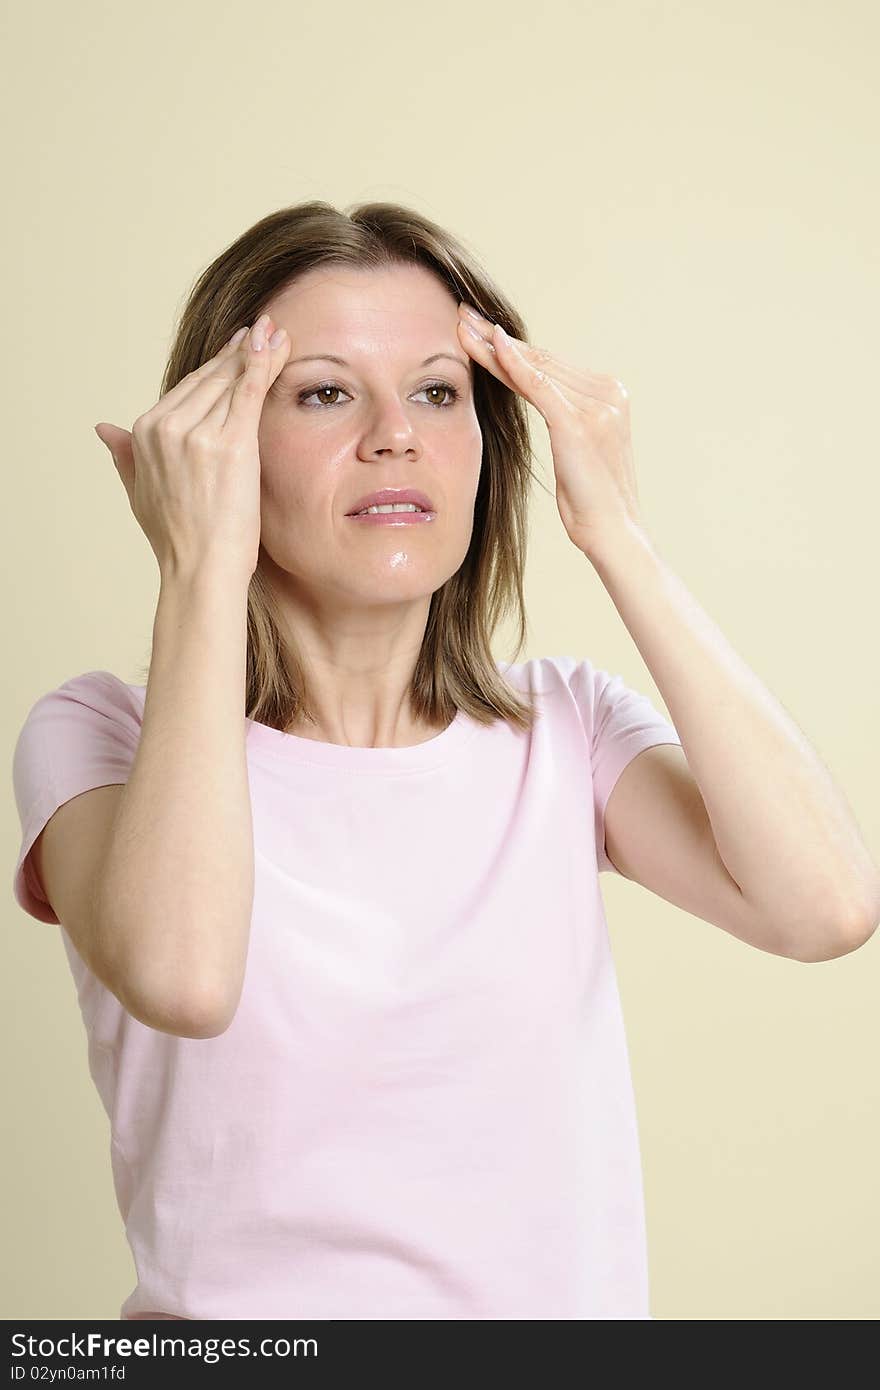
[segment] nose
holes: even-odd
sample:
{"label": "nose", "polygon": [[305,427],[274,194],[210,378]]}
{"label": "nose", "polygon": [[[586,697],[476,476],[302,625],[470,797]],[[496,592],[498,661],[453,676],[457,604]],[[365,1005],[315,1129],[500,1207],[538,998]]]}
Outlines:
{"label": "nose", "polygon": [[396,396],[383,406],[376,408],[370,423],[365,431],[362,443],[362,453],[368,457],[394,457],[410,453],[421,453],[421,446],[412,422]]}

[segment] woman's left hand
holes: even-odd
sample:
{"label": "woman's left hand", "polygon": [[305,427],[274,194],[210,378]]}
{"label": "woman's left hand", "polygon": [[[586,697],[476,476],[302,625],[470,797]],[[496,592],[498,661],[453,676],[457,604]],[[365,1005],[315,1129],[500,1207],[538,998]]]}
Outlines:
{"label": "woman's left hand", "polygon": [[[644,533],[638,497],[631,443],[628,392],[614,377],[572,367],[546,351],[506,335],[491,322],[459,305],[459,339],[474,360],[535,407],[548,424],[556,481],[556,499],[563,524],[572,542],[588,556],[609,536],[633,526]],[[481,336],[473,338],[466,328],[468,322]]]}

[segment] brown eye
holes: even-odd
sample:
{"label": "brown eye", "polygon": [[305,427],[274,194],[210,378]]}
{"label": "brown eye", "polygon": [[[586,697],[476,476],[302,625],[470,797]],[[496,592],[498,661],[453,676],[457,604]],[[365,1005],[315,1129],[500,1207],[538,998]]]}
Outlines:
{"label": "brown eye", "polygon": [[[325,392],[341,392],[343,389],[332,383],[325,383],[308,391],[301,392],[298,398],[301,404],[305,405],[308,400],[313,396],[319,396]],[[323,406],[334,406],[339,402],[323,400],[319,402],[317,406],[310,406],[306,408],[320,408]]]}
{"label": "brown eye", "polygon": [[[314,397],[319,397],[326,392],[342,392],[347,395],[344,389],[333,383],[322,383],[316,387],[301,392],[298,398],[299,402],[308,409],[334,408],[341,402],[327,399],[320,400],[314,405],[306,404]],[[420,392],[445,392],[448,399],[440,402],[434,401],[427,402],[435,409],[445,409],[455,404],[460,398],[460,391],[453,385],[444,381],[433,381],[420,388]]]}
{"label": "brown eye", "polygon": [[[436,383],[422,389],[428,392],[446,392],[453,400],[457,394],[453,388],[441,383]],[[447,402],[435,402],[431,404],[439,405],[443,405]]]}

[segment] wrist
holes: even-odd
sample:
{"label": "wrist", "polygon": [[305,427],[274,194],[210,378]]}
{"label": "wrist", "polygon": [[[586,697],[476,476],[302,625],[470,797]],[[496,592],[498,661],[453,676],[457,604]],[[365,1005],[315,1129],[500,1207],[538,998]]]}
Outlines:
{"label": "wrist", "polygon": [[220,596],[225,602],[234,602],[239,598],[246,603],[249,590],[251,576],[218,559],[201,562],[197,565],[171,564],[165,565],[160,571],[160,595],[180,594],[186,601],[197,601],[202,596]]}
{"label": "wrist", "polygon": [[599,573],[628,555],[634,556],[657,555],[654,546],[644,527],[636,521],[624,518],[609,525],[594,529],[589,536],[581,536],[576,542],[578,547]]}

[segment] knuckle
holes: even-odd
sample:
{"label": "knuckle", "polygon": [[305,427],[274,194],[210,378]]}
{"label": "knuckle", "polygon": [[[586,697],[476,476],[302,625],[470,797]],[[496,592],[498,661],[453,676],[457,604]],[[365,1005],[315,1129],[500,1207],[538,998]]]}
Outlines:
{"label": "knuckle", "polygon": [[176,387],[182,387],[186,385],[192,386],[199,385],[206,381],[210,377],[211,362],[203,362],[184,376],[176,383]]}
{"label": "knuckle", "polygon": [[155,430],[161,439],[178,440],[183,436],[184,430],[180,416],[176,412],[172,411],[160,417]]}
{"label": "knuckle", "polygon": [[193,451],[201,455],[212,451],[216,443],[216,437],[213,430],[206,426],[204,422],[200,422],[189,432],[188,442]]}
{"label": "knuckle", "polygon": [[604,401],[589,397],[585,404],[585,409],[590,418],[590,428],[592,432],[606,428],[612,415],[612,408]]}
{"label": "knuckle", "polygon": [[253,373],[247,373],[242,379],[239,389],[245,398],[249,398],[260,397],[265,393],[263,384],[259,378]]}
{"label": "knuckle", "polygon": [[233,462],[237,462],[246,456],[248,449],[248,441],[244,436],[232,433],[228,438],[224,435],[224,456],[229,460]]}

